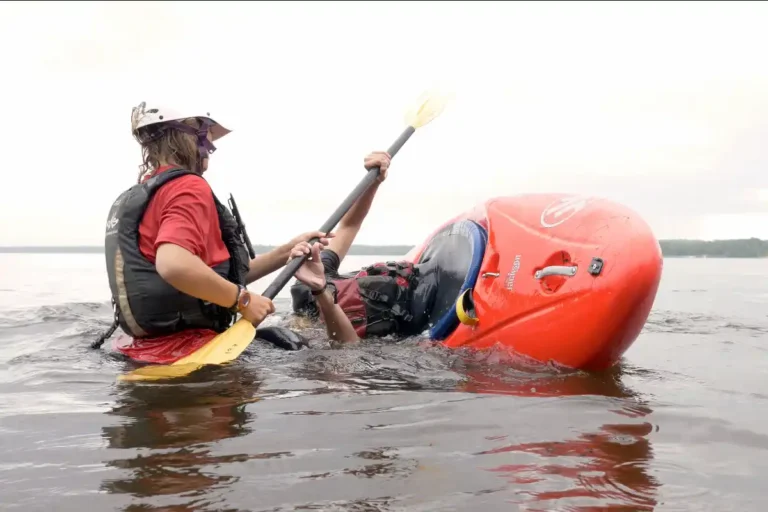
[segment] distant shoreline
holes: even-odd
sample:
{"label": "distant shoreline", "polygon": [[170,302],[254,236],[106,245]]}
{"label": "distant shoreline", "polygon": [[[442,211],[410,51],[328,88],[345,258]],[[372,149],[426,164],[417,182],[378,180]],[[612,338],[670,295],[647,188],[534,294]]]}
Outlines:
{"label": "distant shoreline", "polygon": [[[660,243],[664,257],[735,258],[768,258],[768,241],[755,238],[749,239],[719,240],[711,241],[682,239],[668,240],[661,240]],[[103,246],[0,246],[0,254],[84,254],[103,253]],[[396,256],[403,256],[415,246],[412,245],[353,245],[349,251],[349,255]],[[257,254],[262,254],[271,250],[276,246],[262,245],[255,245],[254,249]]]}

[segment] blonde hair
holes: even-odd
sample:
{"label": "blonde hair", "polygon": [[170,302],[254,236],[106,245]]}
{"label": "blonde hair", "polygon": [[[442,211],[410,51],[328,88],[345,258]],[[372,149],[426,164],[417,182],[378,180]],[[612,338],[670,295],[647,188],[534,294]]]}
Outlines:
{"label": "blonde hair", "polygon": [[[146,174],[150,174],[163,165],[177,165],[193,172],[201,173],[199,153],[197,142],[197,138],[193,135],[164,124],[147,126],[138,130],[136,137],[141,146],[142,154],[142,163],[139,167],[139,183]],[[185,124],[198,129],[201,123],[196,119],[192,118],[181,121]]]}

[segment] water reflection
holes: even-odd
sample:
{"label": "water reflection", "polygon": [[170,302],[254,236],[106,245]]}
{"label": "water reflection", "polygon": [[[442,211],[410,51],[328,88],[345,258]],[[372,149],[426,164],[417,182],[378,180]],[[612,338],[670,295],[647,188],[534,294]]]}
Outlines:
{"label": "water reflection", "polygon": [[[654,511],[660,484],[649,471],[654,458],[649,436],[655,427],[646,418],[653,413],[645,399],[624,383],[627,372],[638,373],[635,369],[620,366],[600,375],[518,367],[450,352],[380,346],[363,349],[306,351],[284,359],[267,352],[258,354],[274,378],[265,390],[256,371],[245,365],[199,372],[182,384],[119,385],[113,414],[121,424],[102,429],[110,447],[120,449],[120,457],[108,464],[123,471],[124,476],[103,482],[103,491],[130,495],[142,501],[136,510],[195,510],[227,506],[228,494],[237,484],[243,471],[232,466],[250,459],[292,457],[292,452],[222,454],[221,441],[250,434],[254,419],[245,405],[276,394],[286,398],[333,393],[374,394],[395,392],[372,408],[334,411],[327,401],[310,401],[318,407],[280,412],[282,418],[305,416],[309,431],[312,425],[339,425],[340,431],[364,427],[369,421],[352,420],[350,415],[392,414],[395,406],[406,402],[396,397],[397,392],[441,391],[510,396],[510,401],[497,402],[496,409],[524,416],[521,421],[510,422],[500,436],[480,438],[467,453],[475,460],[465,467],[481,475],[476,482],[477,490],[494,488],[488,480],[501,483],[507,500],[533,510],[610,511]],[[412,479],[424,461],[422,456],[399,456],[400,450],[415,441],[393,438],[390,429],[344,456],[367,461],[362,466],[340,461],[331,449],[319,467],[292,458],[295,470],[280,474],[288,481],[303,483],[295,492],[312,504],[321,481],[323,493],[345,493],[333,484],[343,477]],[[427,435],[443,450],[455,449],[453,430],[436,430]],[[410,415],[423,405],[399,410],[392,418],[405,424],[424,418]],[[342,447],[346,444],[326,431],[316,445]],[[382,490],[364,498],[347,496],[357,506],[396,489]],[[286,419],[286,432],[295,432],[298,424]],[[541,427],[526,428],[526,416]],[[177,500],[184,505],[168,505],[157,500]],[[452,405],[449,414],[464,414]],[[361,441],[356,438],[348,440],[352,446]],[[322,419],[340,415],[339,420]],[[493,422],[491,413],[484,420]]]}
{"label": "water reflection", "polygon": [[[206,466],[220,468],[226,464],[256,458],[280,457],[279,453],[215,455],[216,443],[229,438],[247,435],[251,431],[248,425],[252,419],[246,409],[247,404],[258,400],[257,393],[261,383],[255,371],[240,367],[235,370],[231,368],[205,369],[182,381],[171,384],[143,384],[127,383],[117,387],[115,405],[109,414],[120,417],[120,425],[103,427],[102,432],[110,448],[123,450],[122,455],[133,452],[136,456],[111,460],[109,466],[125,470],[127,477],[103,482],[101,489],[110,493],[123,493],[138,497],[163,496],[184,494],[188,504],[189,498],[202,497],[207,491],[231,484],[237,477],[205,471]],[[196,510],[190,504],[159,508],[142,505],[140,510]]]}
{"label": "water reflection", "polygon": [[[505,455],[521,462],[485,468],[521,489],[520,493],[534,510],[564,510],[585,512],[600,511],[653,511],[657,503],[656,497],[661,483],[648,472],[654,457],[649,436],[655,429],[652,423],[638,420],[653,413],[648,403],[621,381],[627,369],[621,366],[599,375],[580,373],[544,376],[527,379],[518,376],[504,378],[502,371],[494,373],[487,368],[467,366],[467,378],[461,387],[468,392],[501,394],[525,397],[566,397],[570,396],[603,397],[608,411],[627,420],[602,424],[595,432],[583,432],[569,439],[542,442],[504,443],[505,439],[498,439],[502,446],[477,453],[477,455]],[[561,420],[566,424],[568,420],[564,410]]]}
{"label": "water reflection", "polygon": [[[532,422],[541,422],[540,428],[521,442],[509,441],[526,435],[512,430],[505,436],[489,439],[496,447],[474,453],[483,469],[504,479],[510,484],[508,489],[531,510],[614,511],[650,511],[656,507],[660,483],[650,472],[654,456],[649,437],[656,427],[646,418],[653,413],[647,400],[625,383],[627,375],[649,377],[646,372],[622,364],[600,374],[564,371],[509,358],[504,354],[443,353],[432,351],[387,351],[382,345],[362,351],[346,351],[345,357],[334,357],[333,350],[309,355],[291,372],[296,377],[335,383],[338,389],[363,393],[375,390],[440,391],[504,395],[533,400],[536,412],[526,411],[527,401],[509,402],[509,411],[530,416]],[[487,466],[487,460],[504,459],[504,463]]]}

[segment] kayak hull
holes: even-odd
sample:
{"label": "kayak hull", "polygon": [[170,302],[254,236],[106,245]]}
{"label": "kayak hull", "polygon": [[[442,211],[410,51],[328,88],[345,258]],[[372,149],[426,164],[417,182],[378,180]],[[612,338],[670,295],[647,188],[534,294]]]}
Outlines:
{"label": "kayak hull", "polygon": [[599,371],[613,366],[638,337],[646,322],[657,293],[663,266],[660,246],[647,223],[627,207],[607,199],[561,194],[529,194],[490,199],[447,221],[420,245],[413,248],[404,259],[418,263],[436,233],[457,222],[473,221],[486,232],[485,248],[470,293],[473,322],[459,323],[452,332],[439,341],[447,347],[483,350],[500,346],[540,362],[591,371]]}

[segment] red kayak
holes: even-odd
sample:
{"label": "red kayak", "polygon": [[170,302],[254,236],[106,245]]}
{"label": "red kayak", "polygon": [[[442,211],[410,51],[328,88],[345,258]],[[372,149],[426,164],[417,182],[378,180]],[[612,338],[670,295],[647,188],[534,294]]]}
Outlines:
{"label": "red kayak", "polygon": [[432,312],[429,336],[452,348],[486,349],[499,346],[541,362],[592,371],[605,369],[614,365],[637,338],[646,322],[657,293],[662,271],[661,249],[649,226],[629,208],[605,199],[559,194],[532,194],[491,199],[443,224],[420,245],[409,252],[405,259],[416,263],[437,265],[441,272],[437,299]]}

